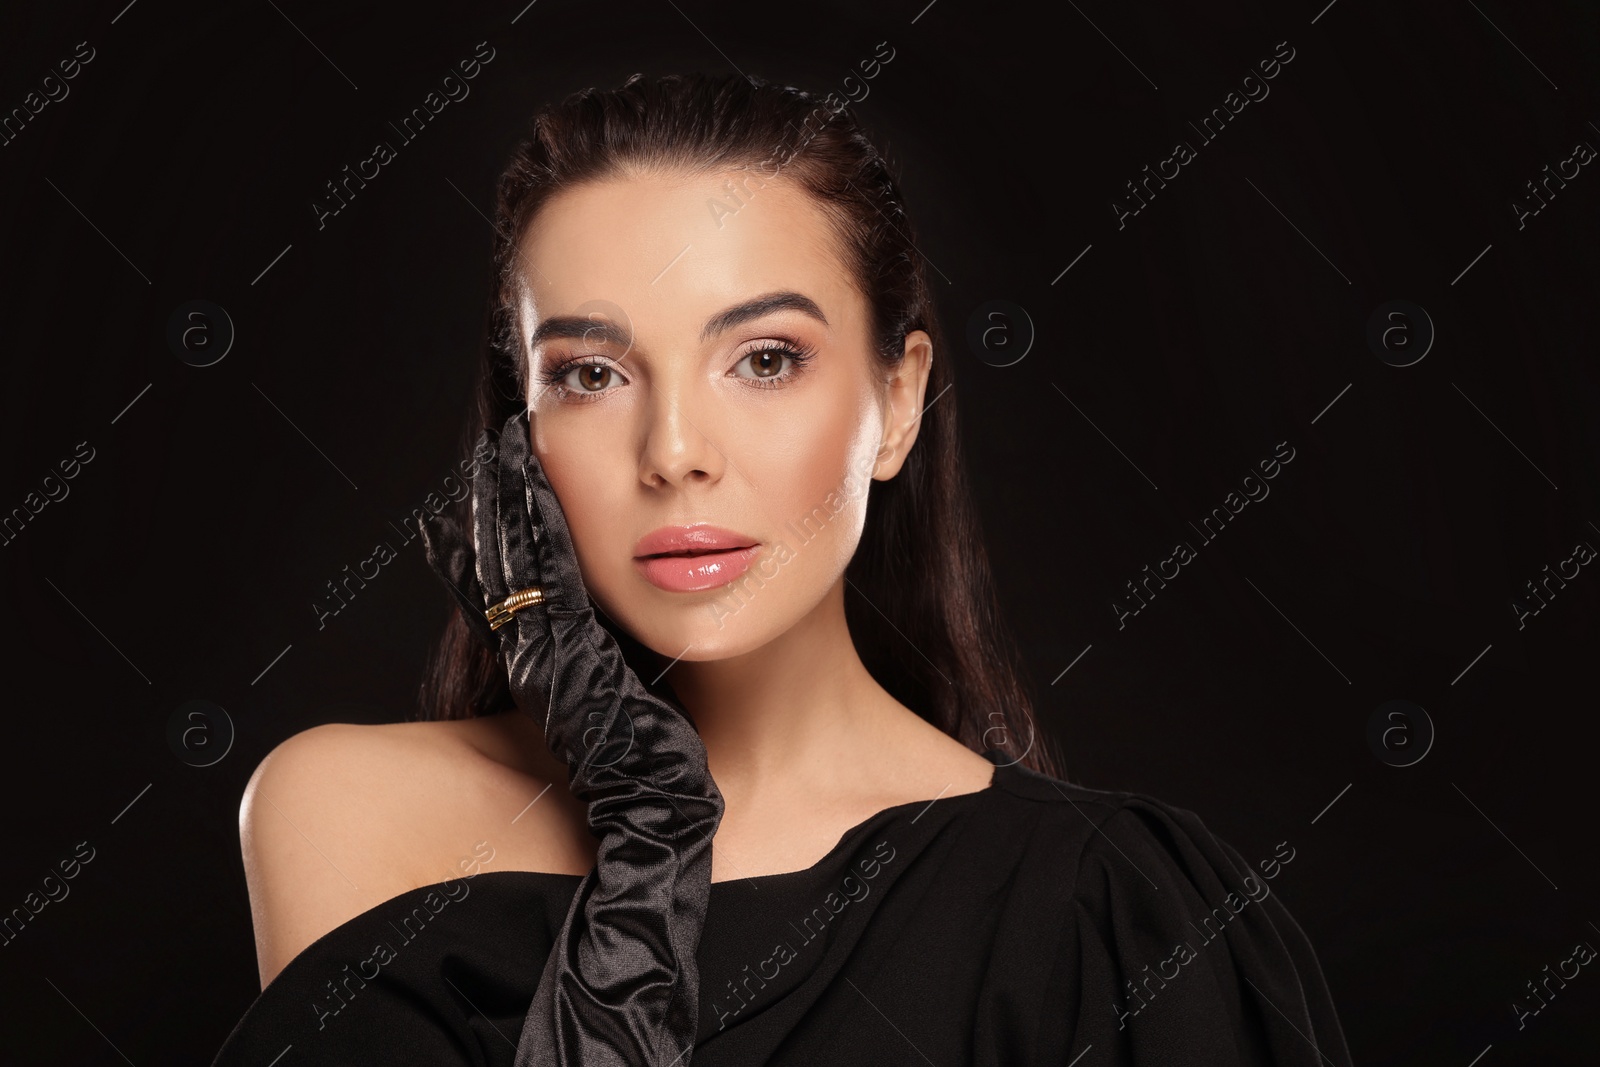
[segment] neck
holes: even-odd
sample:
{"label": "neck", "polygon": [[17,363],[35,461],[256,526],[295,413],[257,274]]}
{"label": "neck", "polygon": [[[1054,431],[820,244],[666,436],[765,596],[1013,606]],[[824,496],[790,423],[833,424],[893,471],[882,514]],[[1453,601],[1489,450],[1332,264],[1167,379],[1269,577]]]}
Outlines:
{"label": "neck", "polygon": [[700,662],[679,660],[668,677],[676,697],[691,716],[707,750],[710,772],[725,796],[751,800],[771,796],[796,795],[810,787],[823,788],[858,774],[860,761],[874,750],[873,738],[882,736],[896,712],[906,713],[872,677],[859,657],[845,621],[842,578],[810,613],[769,644],[736,657]]}

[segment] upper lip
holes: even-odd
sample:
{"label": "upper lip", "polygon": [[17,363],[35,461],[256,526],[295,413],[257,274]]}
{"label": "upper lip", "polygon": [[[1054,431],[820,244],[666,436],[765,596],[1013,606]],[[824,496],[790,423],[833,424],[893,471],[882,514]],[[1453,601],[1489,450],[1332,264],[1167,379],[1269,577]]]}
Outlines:
{"label": "upper lip", "polygon": [[635,547],[636,558],[660,555],[686,555],[731,550],[750,547],[758,543],[755,539],[734,531],[702,523],[689,525],[661,527],[641,537]]}

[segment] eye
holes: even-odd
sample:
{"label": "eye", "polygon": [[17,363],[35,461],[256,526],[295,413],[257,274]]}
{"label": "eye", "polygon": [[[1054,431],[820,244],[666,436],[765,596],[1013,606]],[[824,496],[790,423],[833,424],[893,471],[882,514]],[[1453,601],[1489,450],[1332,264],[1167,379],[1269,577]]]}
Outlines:
{"label": "eye", "polygon": [[571,399],[581,402],[598,398],[606,392],[614,391],[611,386],[627,381],[611,363],[591,357],[587,359],[569,360],[548,371],[542,373],[541,378],[546,387],[560,399]]}
{"label": "eye", "polygon": [[590,392],[603,392],[615,374],[611,367],[601,364],[582,364],[569,370],[563,378],[576,380],[563,382],[568,388]]}
{"label": "eye", "polygon": [[761,387],[774,387],[786,384],[797,376],[812,357],[809,351],[786,343],[762,341],[741,355],[737,361],[731,373]]}

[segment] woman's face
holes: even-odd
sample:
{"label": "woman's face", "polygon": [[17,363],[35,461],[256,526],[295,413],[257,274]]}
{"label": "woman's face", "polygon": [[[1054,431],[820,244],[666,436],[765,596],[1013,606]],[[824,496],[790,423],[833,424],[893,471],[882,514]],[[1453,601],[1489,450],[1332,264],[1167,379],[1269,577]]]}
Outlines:
{"label": "woman's face", "polygon": [[926,333],[912,331],[898,379],[884,383],[871,353],[867,305],[852,280],[830,222],[793,182],[755,182],[735,201],[724,181],[739,175],[654,175],[596,181],[568,189],[547,202],[532,222],[521,249],[525,293],[520,310],[529,365],[531,444],[564,510],[587,589],[599,606],[643,644],[670,658],[715,660],[757,649],[807,617],[839,583],[862,534],[869,481],[894,476],[914,438],[931,354]]}

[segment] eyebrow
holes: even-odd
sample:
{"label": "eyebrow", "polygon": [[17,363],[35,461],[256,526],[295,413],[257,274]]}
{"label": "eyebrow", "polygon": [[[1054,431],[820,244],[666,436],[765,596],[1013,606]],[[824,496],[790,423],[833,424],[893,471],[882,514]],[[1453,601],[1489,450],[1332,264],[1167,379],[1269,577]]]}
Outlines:
{"label": "eyebrow", "polygon": [[780,291],[763,295],[752,300],[728,308],[710,317],[702,331],[701,340],[708,340],[747,321],[755,319],[780,310],[793,310],[807,315],[828,326],[828,321],[818,305],[814,301],[800,293],[792,291]]}
{"label": "eyebrow", "polygon": [[[708,319],[702,331],[701,340],[708,340],[741,324],[781,310],[797,311],[817,320],[825,326],[830,325],[817,303],[804,295],[793,291],[778,291],[726,308]],[[555,316],[543,320],[530,336],[530,349],[552,338],[584,338],[625,348],[629,346],[631,339],[622,327],[603,317]]]}

